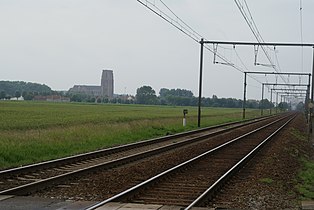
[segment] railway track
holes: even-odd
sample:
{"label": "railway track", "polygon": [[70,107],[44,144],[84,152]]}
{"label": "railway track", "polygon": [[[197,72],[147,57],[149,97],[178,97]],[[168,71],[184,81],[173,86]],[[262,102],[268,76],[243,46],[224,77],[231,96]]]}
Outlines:
{"label": "railway track", "polygon": [[239,136],[224,143],[180,164],[126,190],[87,209],[90,210],[95,209],[111,202],[127,202],[149,204],[174,205],[183,207],[189,209],[195,206],[201,206],[207,203],[231,176],[244,166],[267,142],[287,125],[297,115],[292,115],[283,117]]}
{"label": "railway track", "polygon": [[202,129],[154,139],[108,149],[88,153],[46,162],[2,171],[0,171],[0,195],[8,194],[15,195],[25,195],[38,190],[61,182],[68,179],[71,178],[102,169],[106,169],[115,167],[153,155],[179,147],[191,144],[194,144],[207,138],[227,132],[234,129],[238,129],[242,127],[258,124],[268,120],[271,121],[273,117],[269,117],[247,121],[243,121],[214,126]]}

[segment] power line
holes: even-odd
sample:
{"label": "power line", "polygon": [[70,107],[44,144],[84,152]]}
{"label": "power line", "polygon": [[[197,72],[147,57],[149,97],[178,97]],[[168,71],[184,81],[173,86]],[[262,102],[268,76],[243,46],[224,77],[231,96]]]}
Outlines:
{"label": "power line", "polygon": [[[147,8],[155,14],[176,28],[189,37],[196,42],[199,43],[199,41],[203,36],[202,36],[197,32],[193,29],[174,13],[173,9],[172,11],[162,0],[159,1],[178,19],[176,20],[174,19],[168,15],[156,6],[155,3],[150,2],[149,0],[145,0],[145,4],[143,0],[137,0],[137,2],[138,2]],[[233,67],[237,70],[243,73],[245,71],[241,69],[242,68],[236,66],[230,61],[226,58],[217,52],[216,54],[217,56],[218,57],[229,65]],[[214,54],[214,50],[207,46],[203,47],[208,50]],[[182,25],[177,21],[178,20],[183,23],[182,24]],[[183,25],[187,26],[185,27],[181,26]]]}
{"label": "power line", "polygon": [[263,43],[264,42],[265,42],[260,33],[254,20],[251,13],[247,3],[246,0],[244,0],[244,2],[250,16],[250,18],[253,24],[256,31],[256,33]]}
{"label": "power line", "polygon": [[[242,65],[243,65],[247,72],[249,72],[250,71],[244,63],[240,56],[239,55],[234,45],[234,50],[237,57],[240,61]],[[261,84],[263,83],[261,82],[253,76],[251,75],[247,75],[256,81],[257,82]]]}
{"label": "power line", "polygon": [[[137,3],[138,2],[147,8],[155,14],[167,22],[186,35],[194,41],[198,43],[201,38],[204,37],[185,22],[177,15],[175,13],[169,6],[167,6],[165,2],[161,0],[160,1],[165,8],[170,11],[170,12],[176,19],[176,20],[164,12],[157,6],[156,7],[156,2],[152,3],[152,2],[148,0],[142,1],[144,0],[137,0]],[[216,63],[223,64],[233,67],[236,70],[242,73],[246,72],[240,67],[234,64],[228,59],[222,55],[218,52],[206,45],[203,47],[212,53],[224,62],[218,62]],[[259,32],[256,26],[255,21],[254,24],[258,32],[254,32],[258,38],[257,38],[260,44],[263,40],[264,41]],[[238,54],[236,53],[240,61],[246,70],[248,70],[244,63]],[[256,81],[261,84],[262,82],[250,75],[247,75]],[[252,15],[249,11],[250,16],[252,17]],[[246,4],[246,5],[248,9],[247,2]],[[252,18],[252,22],[254,21],[253,18]]]}
{"label": "power line", "polygon": [[172,10],[161,0],[160,1],[172,14],[186,26],[194,33],[198,35],[200,37],[204,37],[201,35],[197,32],[185,22],[172,11],[174,10]]}
{"label": "power line", "polygon": [[[261,35],[254,20],[247,3],[246,0],[244,0],[244,3],[248,12],[246,12],[244,7],[239,0],[234,0],[234,1],[241,13],[247,24],[252,32],[258,43],[264,43],[264,40]],[[261,47],[266,57],[270,63],[270,66],[277,72],[281,72],[281,69],[279,68],[277,69],[272,60],[269,54],[263,45]],[[285,79],[281,76],[282,80],[286,83]]]}
{"label": "power line", "polygon": [[[141,0],[137,0],[137,2],[138,2],[147,8],[155,14],[173,26],[186,35],[192,39],[196,42],[199,42],[199,37],[195,36],[194,32],[189,30],[178,23],[179,22],[175,20],[165,13],[158,8],[155,4],[150,2],[151,1],[145,0],[146,4],[142,1]],[[157,11],[158,9],[159,13]]]}
{"label": "power line", "polygon": [[[203,37],[200,33],[196,32],[193,28],[186,23],[177,15],[175,13],[169,6],[167,6],[165,2],[161,0],[160,1],[171,13],[173,15],[178,19],[176,20],[175,20],[168,15],[159,8],[157,7],[155,3],[152,3],[148,0],[145,1],[146,3],[140,0],[137,0],[137,1],[170,24],[182,32],[193,40],[199,43],[199,40]],[[240,67],[236,65],[235,65],[229,60],[218,52],[206,45],[204,45],[205,50],[206,49],[222,60],[224,62],[217,62],[215,63],[224,64],[232,67],[236,70],[242,73],[243,73],[248,69],[241,58],[240,57],[236,51],[236,54],[243,66],[246,70],[244,70]],[[259,42],[264,41],[259,32],[253,19],[253,17],[252,20],[253,21],[256,28],[256,36],[261,38],[258,38]],[[262,82],[258,80],[258,79],[251,75],[247,75],[257,82],[261,84],[262,84]],[[249,11],[250,16],[252,17],[252,15]],[[248,9],[248,6],[246,2],[246,6]],[[187,27],[182,27],[182,25],[184,25]],[[182,24],[178,23],[180,21]],[[158,10],[159,12],[155,11]]]}

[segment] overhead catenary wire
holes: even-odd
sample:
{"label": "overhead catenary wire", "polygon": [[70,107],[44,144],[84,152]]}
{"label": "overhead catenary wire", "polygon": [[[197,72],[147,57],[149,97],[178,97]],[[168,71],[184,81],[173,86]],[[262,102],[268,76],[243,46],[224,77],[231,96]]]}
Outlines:
{"label": "overhead catenary wire", "polygon": [[[171,13],[171,14],[175,16],[176,20],[168,15],[156,6],[156,1],[154,0],[154,3],[152,3],[148,0],[145,0],[146,4],[141,0],[136,0],[141,4],[146,7],[154,13],[170,24],[189,37],[196,42],[201,44],[204,49],[206,49],[213,53],[225,63],[221,63],[228,65],[241,72],[244,73],[246,72],[243,69],[236,65],[235,65],[225,57],[216,51],[216,52],[208,46],[201,42],[207,40],[202,35],[197,32],[180,18],[161,0],[160,1]],[[279,74],[281,71],[278,58],[275,50],[275,56],[277,63],[279,69],[277,69],[264,46],[270,49],[265,43],[260,33],[257,28],[256,24],[254,20],[247,4],[246,0],[243,0],[249,13],[252,23],[248,22],[246,18],[245,18],[249,26],[254,25],[251,28],[255,27],[256,29],[255,33],[253,33],[267,58],[275,71]],[[262,84],[263,83],[253,77],[249,74],[244,74],[252,78],[258,82]],[[288,84],[282,75],[280,76],[284,83]],[[199,110],[199,115],[198,126],[200,126],[200,112]],[[201,98],[201,90],[199,96]],[[238,0],[233,0],[236,2]],[[200,110],[200,105],[198,109]],[[244,66],[246,69],[245,65]]]}
{"label": "overhead catenary wire", "polygon": [[[156,1],[152,2],[148,0],[137,0],[140,4],[144,6],[152,12],[170,24],[190,38],[194,41],[198,43],[200,43],[199,39],[204,38],[205,42],[206,40],[204,37],[185,22],[177,15],[175,13],[164,1],[160,0],[161,4],[176,18],[174,18],[167,14],[163,11],[156,5]],[[206,49],[212,53],[215,53],[218,58],[223,62],[217,62],[219,63],[223,63],[234,68],[236,70],[243,73],[246,71],[240,67],[234,64],[228,59],[222,55],[218,52],[214,52],[214,50],[210,47],[206,45],[204,45],[204,49]],[[264,41],[259,32],[260,31],[256,32],[256,33],[259,38],[258,37],[259,43],[260,43]],[[257,81],[257,82],[261,84],[262,82],[250,75],[247,75],[250,77]],[[254,24],[257,29],[255,21],[254,23]],[[251,12],[249,16],[252,16]],[[248,68],[243,67],[246,69]],[[283,81],[285,81],[284,78]]]}
{"label": "overhead catenary wire", "polygon": [[259,38],[260,36],[261,41],[264,42],[265,42],[260,33],[254,20],[249,8],[247,3],[246,0],[244,0],[245,5],[250,16],[250,18],[255,28],[256,32],[258,36]]}
{"label": "overhead catenary wire", "polygon": [[[255,28],[257,34],[260,38],[262,43],[263,41],[263,43],[265,42],[262,36],[259,31],[257,26],[255,22],[249,7],[246,0],[244,0],[245,5],[247,9],[249,15],[252,23],[253,23],[253,25]],[[269,46],[265,46],[269,48],[268,49],[272,50]]]}
{"label": "overhead catenary wire", "polygon": [[[246,22],[253,34],[258,43],[264,43],[264,40],[261,35],[253,18],[252,14],[246,1],[247,0],[243,0],[244,4],[245,4],[246,10],[245,9],[243,5],[240,1],[241,0],[234,0],[234,1],[237,6],[239,10]],[[272,60],[269,54],[265,48],[265,46],[261,45],[261,49],[262,49],[266,57],[270,63],[269,65],[261,65],[263,66],[267,66],[271,67],[277,72],[281,72],[281,69],[279,65],[278,64],[278,69]],[[287,82],[282,75],[280,75],[281,78],[286,84]],[[277,62],[278,63],[279,63],[278,59]],[[246,11],[247,9],[247,13]]]}
{"label": "overhead catenary wire", "polygon": [[[199,33],[197,32],[174,13],[174,11],[169,8],[163,1],[159,1],[178,19],[176,20],[168,15],[156,6],[156,4],[148,0],[142,1],[144,0],[137,0],[137,2],[138,2],[147,8],[155,14],[167,22],[186,35],[199,44],[199,40],[204,37]],[[226,58],[217,52],[217,57],[218,57],[225,62],[230,64],[230,66],[232,66],[239,71],[244,72],[240,67],[235,66]],[[214,54],[214,50],[207,46],[203,47],[208,50]],[[183,23],[181,24],[179,22],[179,21]],[[183,25],[187,26],[186,27],[182,26]]]}
{"label": "overhead catenary wire", "polygon": [[[200,37],[195,36],[194,32],[189,30],[178,23],[179,22],[175,20],[168,15],[164,12],[159,9],[155,4],[150,2],[151,1],[145,0],[146,4],[141,0],[137,0],[137,2],[138,2],[147,8],[155,14],[173,26],[186,35],[192,39],[196,42],[199,42]],[[159,13],[156,11],[157,9],[159,12]]]}
{"label": "overhead catenary wire", "polygon": [[202,37],[202,35],[201,35],[197,32],[184,21],[174,13],[174,11],[169,8],[162,0],[159,1],[174,15],[178,20],[179,20],[187,27],[194,33],[200,37]]}
{"label": "overhead catenary wire", "polygon": [[[233,49],[234,47],[234,51],[236,55],[240,62],[246,70],[247,72],[251,72],[250,71],[241,58],[238,53],[234,45]],[[262,82],[261,83],[258,79],[251,75],[247,75],[256,81],[257,82],[261,84]]]}
{"label": "overhead catenary wire", "polygon": [[248,67],[245,65],[243,61],[240,57],[235,47],[234,46],[234,51],[237,57],[243,66],[246,70],[247,71],[249,71]]}
{"label": "overhead catenary wire", "polygon": [[[154,4],[148,0],[142,1],[144,0],[137,0],[137,3],[138,2],[147,8],[155,14],[176,28],[196,42],[199,43],[200,38],[204,38],[204,40],[207,40],[203,37],[205,37],[195,30],[185,22],[177,15],[175,13],[169,6],[167,6],[165,2],[161,0],[160,1],[171,13],[171,14],[175,16],[176,20],[168,15],[159,8],[156,5],[154,0]],[[236,70],[242,73],[243,73],[247,70],[245,70],[238,66],[233,64],[232,62],[218,52],[214,52],[214,49],[213,49],[206,45],[204,45],[204,48],[211,52],[211,53],[215,53],[218,58],[222,60],[227,65],[232,67]],[[250,77],[257,81],[257,82],[261,84],[262,82],[258,80],[254,77],[250,75],[247,75]],[[182,27],[183,24],[186,27]],[[180,20],[182,24],[179,23]]]}
{"label": "overhead catenary wire", "polygon": [[[248,12],[245,11],[244,7],[239,0],[234,0],[237,6],[246,22],[259,44],[264,42],[264,40],[261,35],[254,20],[247,3],[246,0],[244,0],[245,5]],[[275,67],[271,58],[269,54],[266,50],[264,46],[261,46],[262,50],[263,50],[265,55],[269,61],[271,66],[274,66],[275,71],[278,71]],[[249,17],[248,15],[249,13]]]}
{"label": "overhead catenary wire", "polygon": [[[249,28],[252,30],[252,31],[258,42],[259,40],[260,38],[261,42],[265,42],[260,33],[253,18],[249,8],[246,0],[243,0],[249,15],[250,16],[251,24],[253,23],[253,26]],[[300,28],[301,42],[303,45],[303,31],[302,26],[303,28],[302,13],[302,8],[303,10],[302,4],[302,0],[300,0]],[[276,48],[274,46],[274,55],[278,68],[279,72],[281,72],[281,69],[279,60],[277,54]],[[304,50],[303,52],[303,47],[302,45],[301,56],[301,72],[303,72],[303,66],[304,60],[303,56]],[[239,8],[239,4],[237,4],[237,5],[241,12],[247,22],[249,24],[247,20],[249,19],[244,11],[244,10],[241,11],[241,8]],[[281,79],[286,83],[287,83],[287,82],[280,74]],[[269,65],[272,67],[276,70],[276,65]],[[299,78],[299,83],[301,83],[302,79],[300,75]],[[238,2],[235,0],[236,3],[241,3],[239,2]],[[276,77],[276,81],[277,83],[277,79]],[[289,78],[288,80],[288,84],[289,82]],[[243,6],[242,5],[242,10],[243,8]],[[264,51],[265,54],[267,53]],[[267,55],[267,58],[269,58]]]}
{"label": "overhead catenary wire", "polygon": [[[234,0],[243,17],[248,25],[254,36],[259,43],[263,43],[264,41],[264,40],[261,35],[257,27],[252,15],[248,6],[247,2],[244,0],[246,8],[246,10],[249,12],[247,13],[244,8],[244,7],[239,0]],[[265,49],[264,46],[261,46],[266,56],[272,65],[272,61],[268,53]],[[247,15],[249,14],[250,17]]]}

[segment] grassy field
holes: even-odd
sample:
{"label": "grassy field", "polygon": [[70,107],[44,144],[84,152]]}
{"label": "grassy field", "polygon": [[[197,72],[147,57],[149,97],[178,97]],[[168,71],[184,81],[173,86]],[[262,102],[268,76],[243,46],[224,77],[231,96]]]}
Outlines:
{"label": "grassy field", "polygon": [[[56,103],[16,101],[0,101],[0,170],[3,169],[71,155],[89,151],[156,137],[197,128],[197,107],[144,106],[138,105],[98,104],[66,103]],[[202,127],[233,121],[240,120],[242,116],[242,109],[202,108]],[[182,126],[182,109],[188,109],[187,122],[187,127]],[[257,117],[259,114],[259,110],[247,110],[247,118]]]}

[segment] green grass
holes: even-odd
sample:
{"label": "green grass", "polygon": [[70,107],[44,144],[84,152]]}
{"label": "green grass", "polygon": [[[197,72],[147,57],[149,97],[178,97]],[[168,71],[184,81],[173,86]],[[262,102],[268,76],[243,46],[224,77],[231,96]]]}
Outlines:
{"label": "green grass", "polygon": [[262,178],[258,180],[262,183],[269,184],[270,184],[274,182],[274,180],[270,178]]}
{"label": "green grass", "polygon": [[[71,103],[55,103],[16,101],[0,101],[0,169],[8,168],[61,157],[137,141],[198,128],[197,127],[197,107],[146,106],[142,105],[95,104]],[[202,127],[234,121],[242,119],[242,109],[202,108]],[[246,114],[248,118],[256,117],[260,114],[258,110],[252,110],[248,109]],[[188,109],[187,122],[187,126],[182,128],[183,109]]]}
{"label": "green grass", "polygon": [[308,136],[303,133],[300,131],[294,128],[293,127],[290,131],[291,134],[297,139],[301,141],[308,141]]}
{"label": "green grass", "polygon": [[312,200],[314,199],[314,162],[312,161],[307,160],[303,159],[302,161],[303,165],[303,169],[299,174],[299,178],[300,178],[302,182],[298,187],[298,189],[302,197],[302,199],[307,200],[309,199]]}
{"label": "green grass", "polygon": [[[297,188],[301,197],[302,200],[313,200],[314,198],[314,162],[310,158],[306,152],[302,150],[300,152],[296,145],[292,146],[294,145],[290,146],[288,150],[287,150],[292,156],[299,157],[300,161],[300,165],[302,165],[302,169],[301,170],[298,174],[298,183]],[[306,133],[300,131],[294,128],[290,130],[290,134],[296,138],[299,142],[306,142],[308,141],[308,137]]]}

